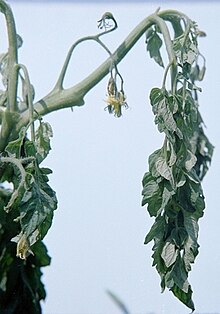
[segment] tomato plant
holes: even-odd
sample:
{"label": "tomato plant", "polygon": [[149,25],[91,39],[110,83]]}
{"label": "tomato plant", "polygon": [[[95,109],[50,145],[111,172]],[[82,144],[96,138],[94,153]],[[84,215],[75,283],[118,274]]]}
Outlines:
{"label": "tomato plant", "polygon": [[[97,23],[100,30],[97,34],[81,38],[70,47],[55,86],[45,97],[35,102],[34,91],[26,65],[19,63],[18,51],[22,44],[22,39],[17,33],[13,15],[10,7],[5,1],[0,0],[0,11],[5,16],[8,38],[8,50],[0,55],[0,70],[3,89],[0,94],[1,129],[0,134],[0,176],[1,180],[0,191],[0,310],[6,313],[41,313],[40,300],[44,299],[46,294],[41,278],[41,267],[49,265],[50,261],[46,247],[42,242],[52,223],[54,211],[57,207],[57,199],[55,193],[49,184],[49,176],[53,170],[41,166],[51,150],[50,141],[53,134],[50,124],[44,121],[44,117],[53,111],[65,108],[84,105],[84,96],[108,74],[106,110],[117,118],[121,117],[128,105],[124,88],[124,79],[117,66],[141,37],[145,36],[146,50],[159,66],[165,68],[161,86],[153,87],[150,93],[150,104],[155,117],[154,121],[160,133],[165,134],[162,146],[150,155],[148,161],[149,167],[143,178],[142,205],[146,205],[150,216],[156,218],[145,239],[145,245],[153,240],[153,264],[160,275],[162,292],[167,288],[183,303],[193,311],[195,307],[192,298],[192,288],[188,280],[188,275],[199,251],[198,236],[198,221],[203,215],[205,207],[204,196],[201,184],[211,162],[213,147],[205,134],[203,120],[199,111],[198,96],[201,90],[198,84],[204,77],[206,65],[204,57],[199,50],[198,38],[205,35],[191,19],[181,12],[173,10],[157,11],[143,20],[112,53],[102,41],[102,37],[115,31],[119,27],[112,13],[106,12]],[[76,47],[86,41],[94,41],[104,49],[109,55],[106,61],[79,83],[69,88],[64,88],[63,83],[72,56]],[[160,50],[163,44],[168,56],[168,64],[166,64]]]}

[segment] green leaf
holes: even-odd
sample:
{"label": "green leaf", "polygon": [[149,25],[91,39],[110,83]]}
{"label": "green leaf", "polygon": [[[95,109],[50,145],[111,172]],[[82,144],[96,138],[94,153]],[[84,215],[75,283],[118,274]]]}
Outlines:
{"label": "green leaf", "polygon": [[185,243],[185,242],[187,239],[188,235],[185,229],[186,228],[180,227],[176,227],[178,228],[173,229],[171,235],[171,237],[176,246],[181,249]]}
{"label": "green leaf", "polygon": [[161,210],[162,198],[160,195],[157,196],[148,200],[148,205],[147,209],[151,217],[153,216],[157,217]]}
{"label": "green leaf", "polygon": [[5,150],[8,154],[9,157],[17,157],[17,158],[21,157],[22,151],[22,147],[25,139],[26,133],[26,128],[22,128],[19,134],[19,138],[13,141],[9,142],[5,149]]}
{"label": "green leaf", "polygon": [[20,222],[21,226],[21,232],[18,237],[14,239],[18,244],[18,249],[21,244],[23,240],[27,243],[27,251],[21,249],[21,256],[25,256],[30,250],[30,246],[31,246],[44,237],[52,223],[53,213],[57,206],[57,200],[54,192],[47,183],[48,180],[45,174],[43,174],[37,165],[28,168],[30,174],[29,175],[29,179],[27,183],[28,187],[24,192],[20,204],[19,208],[20,212],[20,216],[15,219]]}
{"label": "green leaf", "polygon": [[181,140],[183,137],[183,135],[180,129],[178,128],[172,112],[170,109],[170,106],[173,110],[173,98],[171,97],[167,97],[167,95],[162,91],[159,89],[155,88],[151,91],[150,98],[153,112],[155,115],[155,123],[156,125],[157,123],[159,132],[165,132],[166,135],[169,136],[169,140],[172,141],[172,135],[175,131],[177,135]]}
{"label": "green leaf", "polygon": [[195,165],[197,161],[197,158],[196,157],[191,151],[187,150],[187,158],[185,162],[185,167],[187,171],[190,171]]}
{"label": "green leaf", "polygon": [[169,143],[170,150],[170,154],[169,161],[168,163],[171,168],[176,162],[177,156],[173,146],[172,143]]}
{"label": "green leaf", "polygon": [[171,190],[171,191],[165,187],[164,188],[162,196],[162,202],[160,210],[165,210],[165,208],[170,200],[171,200],[172,196],[175,194],[174,190]]}
{"label": "green leaf", "polygon": [[[154,196],[158,195],[159,189],[158,183],[157,183],[151,175],[150,173],[147,173],[144,178],[144,187],[142,193],[143,196],[146,201],[150,198],[154,197]],[[148,178],[148,182],[147,180]],[[144,203],[143,205],[145,205]]]}
{"label": "green leaf", "polygon": [[174,178],[172,172],[172,168],[168,166],[168,165],[166,161],[163,157],[158,157],[155,164],[156,171],[164,178],[169,181],[170,181],[171,185],[174,186]]}
{"label": "green leaf", "polygon": [[152,106],[153,106],[157,104],[164,99],[164,91],[162,89],[155,87],[154,89],[153,87],[150,93],[150,101]]}
{"label": "green leaf", "polygon": [[149,172],[147,173],[146,173],[143,179],[143,181],[144,187],[142,193],[143,197],[142,202],[142,206],[148,204],[148,206],[147,208],[150,215],[151,216],[157,216],[161,207],[162,198],[161,197],[161,192],[158,184],[154,179]]}
{"label": "green leaf", "polygon": [[159,149],[157,150],[150,155],[148,159],[149,167],[150,172],[152,176],[156,178],[160,176],[160,174],[156,169],[155,164],[159,157],[160,158],[162,154],[162,149]]}
{"label": "green leaf", "polygon": [[24,147],[25,156],[28,157],[34,157],[35,159],[36,155],[36,148],[33,142],[29,140],[25,140]]}
{"label": "green leaf", "polygon": [[47,251],[47,249],[45,245],[42,241],[38,241],[33,245],[32,250],[33,252],[36,260],[36,264],[42,267],[42,266],[46,266],[50,265],[51,259],[48,254]]}
{"label": "green leaf", "polygon": [[184,249],[183,259],[186,271],[189,272],[191,269],[191,264],[194,263],[195,259],[198,254],[198,250],[199,246],[198,246],[197,242],[193,241],[193,240],[189,235],[185,242]]}
{"label": "green leaf", "polygon": [[191,287],[190,285],[187,293],[185,292],[180,288],[176,285],[173,285],[175,286],[171,289],[174,294],[179,300],[193,311],[195,310],[195,308],[194,304],[192,300],[192,292]]}
{"label": "green leaf", "polygon": [[162,257],[167,268],[171,266],[176,260],[179,253],[179,252],[176,247],[174,243],[167,241],[164,246],[162,252],[161,257]]}
{"label": "green leaf", "polygon": [[144,244],[147,244],[156,237],[161,234],[163,235],[164,234],[165,226],[165,221],[163,216],[158,216],[155,221],[147,235],[146,235],[145,239]]}
{"label": "green leaf", "polygon": [[186,52],[183,55],[183,62],[186,62],[191,65],[196,59],[198,55],[198,48],[192,43],[190,43],[188,48]]}
{"label": "green leaf", "polygon": [[191,215],[187,215],[187,213],[184,217],[184,225],[187,232],[189,236],[190,236],[193,241],[197,243],[199,227],[197,220]]}
{"label": "green leaf", "polygon": [[147,46],[147,51],[149,51],[150,57],[154,59],[160,66],[164,67],[164,66],[160,52],[160,49],[162,45],[162,41],[160,37],[159,36],[156,31],[154,31],[149,34],[146,40]]}
{"label": "green leaf", "polygon": [[37,156],[39,163],[46,158],[46,157],[51,149],[50,143],[50,139],[53,135],[52,129],[49,123],[40,121],[40,124],[38,129],[36,132],[36,142]]}
{"label": "green leaf", "polygon": [[173,288],[176,286],[183,292],[186,294],[188,294],[190,286],[187,277],[187,273],[185,268],[184,263],[180,254],[179,254],[176,260],[175,259],[175,263],[171,269],[167,274],[166,277],[166,281],[168,278],[169,282],[172,277],[173,286],[169,288]]}

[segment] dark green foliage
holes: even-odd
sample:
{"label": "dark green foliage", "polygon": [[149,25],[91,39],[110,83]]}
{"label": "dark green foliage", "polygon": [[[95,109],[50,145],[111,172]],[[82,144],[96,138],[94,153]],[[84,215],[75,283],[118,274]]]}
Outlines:
{"label": "dark green foliage", "polygon": [[[150,216],[155,218],[155,222],[146,236],[145,245],[153,240],[153,263],[161,278],[162,291],[166,288],[170,289],[177,298],[194,311],[191,286],[188,281],[188,274],[199,251],[198,236],[198,220],[203,216],[205,205],[201,182],[207,171],[213,154],[213,147],[204,133],[203,122],[198,109],[198,93],[202,90],[195,84],[203,79],[205,72],[205,60],[198,50],[197,37],[205,34],[198,30],[197,26],[182,13],[175,11],[156,12],[140,24],[113,54],[99,38],[103,35],[109,33],[117,28],[117,24],[111,12],[105,13],[99,23],[99,27],[104,30],[98,35],[81,39],[71,46],[60,75],[54,89],[37,103],[33,104],[34,92],[26,67],[18,62],[18,49],[22,44],[22,40],[16,31],[13,15],[10,8],[5,1],[0,0],[0,11],[5,16],[7,29],[9,48],[7,52],[0,55],[0,72],[3,90],[0,91],[0,261],[0,314],[41,314],[40,300],[45,299],[46,293],[41,280],[41,267],[50,265],[50,258],[42,241],[52,223],[53,215],[57,205],[56,195],[50,186],[48,176],[53,171],[40,166],[50,151],[51,126],[40,117],[55,110],[84,104],[84,96],[93,87],[110,71],[111,75],[108,85],[107,110],[120,118],[122,107],[128,108],[123,87],[124,81],[116,66],[136,42],[142,33],[146,30],[146,48],[150,55],[162,68],[165,64],[161,53],[163,46],[168,53],[169,63],[165,69],[162,87],[154,87],[150,94],[150,101],[158,129],[165,137],[163,146],[149,156],[149,169],[143,179],[143,196],[142,205],[146,205]],[[74,48],[81,42],[87,40],[94,40],[108,52],[109,56],[107,61],[80,83],[67,90],[63,87],[64,78]],[[124,313],[129,312],[122,302],[113,293],[108,293]],[[173,30],[173,40],[166,24],[167,20]],[[170,87],[166,87],[169,75],[171,79]],[[119,77],[120,85],[118,89],[115,77]],[[36,131],[36,120],[39,126]],[[113,22],[112,26],[107,22]]]}
{"label": "dark green foliage", "polygon": [[1,221],[0,230],[0,307],[0,313],[5,314],[20,314],[41,313],[40,300],[45,299],[46,293],[43,285],[41,281],[41,267],[46,266],[50,264],[50,258],[47,253],[47,250],[42,241],[38,240],[32,247],[32,251],[34,255],[30,255],[27,260],[16,257],[16,244],[10,240],[20,232],[21,228],[19,223],[15,222],[15,219],[20,212],[16,209],[7,213],[5,212],[4,207],[8,202],[11,194],[8,190],[1,188],[0,191],[0,217]]}
{"label": "dark green foliage", "polygon": [[[152,88],[150,95],[150,100],[155,119],[159,132],[163,132],[165,136],[163,147],[149,156],[149,170],[143,177],[142,205],[146,205],[150,216],[155,216],[155,221],[145,239],[145,245],[153,239],[153,264],[156,268],[161,278],[161,285],[162,291],[166,288],[170,289],[178,299],[191,309],[195,310],[192,298],[192,290],[188,280],[188,273],[191,269],[191,266],[199,252],[198,235],[199,228],[197,220],[203,216],[205,205],[201,182],[208,169],[214,149],[204,133],[202,119],[198,110],[198,102],[197,91],[201,90],[195,86],[195,81],[199,81],[203,78],[204,65],[201,70],[197,62],[200,55],[197,46],[197,29],[194,23],[189,22],[187,32],[180,35],[173,42],[173,48],[176,58],[177,76],[171,79],[172,91],[166,90],[165,85],[161,88]],[[151,57],[155,55],[154,51],[159,49],[157,41],[153,49],[153,42],[150,51]]]}
{"label": "dark green foliage", "polygon": [[57,203],[55,194],[48,184],[48,179],[47,175],[51,173],[50,169],[40,167],[39,164],[46,156],[50,148],[49,143],[49,138],[52,134],[48,124],[40,121],[40,126],[36,133],[36,142],[29,140],[26,135],[26,130],[22,128],[18,139],[8,143],[4,153],[0,159],[0,163],[2,176],[1,179],[2,183],[9,182],[13,183],[13,188],[7,190],[2,186],[0,190],[0,254],[0,312],[5,313],[18,314],[41,313],[40,300],[45,299],[46,293],[43,285],[41,281],[41,267],[46,266],[50,264],[50,258],[47,253],[47,250],[42,241],[41,242],[51,225],[53,216],[53,212],[56,208]]}
{"label": "dark green foliage", "polygon": [[163,61],[161,56],[160,49],[163,43],[155,27],[152,27],[148,29],[146,33],[146,37],[147,51],[149,51],[150,55],[150,57],[154,59],[160,66],[164,67]]}

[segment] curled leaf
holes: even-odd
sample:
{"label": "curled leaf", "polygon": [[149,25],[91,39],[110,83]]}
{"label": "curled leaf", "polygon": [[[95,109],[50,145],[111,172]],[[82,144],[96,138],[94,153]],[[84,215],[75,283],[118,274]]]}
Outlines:
{"label": "curled leaf", "polygon": [[10,240],[17,243],[17,251],[16,256],[22,259],[26,260],[27,256],[33,253],[30,248],[30,244],[29,240],[26,235],[21,232],[19,235]]}

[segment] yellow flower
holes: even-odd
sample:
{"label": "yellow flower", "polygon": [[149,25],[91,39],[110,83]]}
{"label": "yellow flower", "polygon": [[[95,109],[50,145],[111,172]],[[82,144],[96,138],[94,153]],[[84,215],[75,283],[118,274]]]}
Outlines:
{"label": "yellow flower", "polygon": [[126,109],[128,106],[126,102],[126,98],[123,92],[121,91],[117,93],[117,96],[112,95],[108,95],[107,100],[106,98],[107,108],[109,112],[110,113],[114,113],[115,116],[120,117],[122,114],[122,107],[123,105]]}

